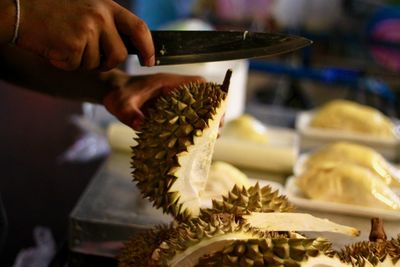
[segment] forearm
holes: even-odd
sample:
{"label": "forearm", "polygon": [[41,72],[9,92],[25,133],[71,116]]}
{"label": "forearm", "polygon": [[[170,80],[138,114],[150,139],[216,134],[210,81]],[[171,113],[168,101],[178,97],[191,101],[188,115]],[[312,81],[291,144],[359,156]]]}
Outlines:
{"label": "forearm", "polygon": [[96,72],[65,71],[55,68],[50,65],[43,59],[26,51],[16,48],[5,47],[0,49],[0,78],[28,89],[51,95],[82,101],[86,101],[98,103],[102,103],[104,97],[113,86],[109,78],[114,71],[106,72],[101,74]]}
{"label": "forearm", "polygon": [[16,5],[14,0],[0,0],[0,45],[10,43],[13,37],[14,30],[15,26],[16,16]]}

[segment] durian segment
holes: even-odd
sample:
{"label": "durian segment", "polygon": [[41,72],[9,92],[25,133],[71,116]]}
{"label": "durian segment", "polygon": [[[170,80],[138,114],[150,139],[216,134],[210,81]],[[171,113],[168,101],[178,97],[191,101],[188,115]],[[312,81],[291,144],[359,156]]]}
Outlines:
{"label": "durian segment", "polygon": [[[200,216],[183,221],[174,223],[160,230],[167,231],[167,235],[160,234],[157,229],[155,233],[151,232],[143,237],[135,237],[125,245],[130,246],[135,246],[134,250],[126,246],[122,253],[124,261],[120,263],[120,267],[145,266],[186,266],[183,264],[192,264],[197,263],[197,260],[205,254],[221,250],[223,246],[232,240],[238,240],[278,238],[305,238],[294,231],[298,229],[304,229],[295,225],[286,225],[289,230],[280,232],[272,231],[273,227],[278,227],[277,224],[283,223],[272,220],[271,227],[267,228],[265,224],[262,223],[265,218],[254,212],[256,218],[252,218],[253,211],[273,212],[273,216],[279,216],[279,210],[292,209],[284,196],[276,195],[274,191],[268,186],[261,188],[257,185],[247,189],[236,187],[229,193],[224,201],[217,202],[215,210],[211,209],[202,210]],[[299,221],[307,218],[300,214],[300,216],[292,215],[289,220]],[[329,224],[329,227],[322,226],[326,231],[330,231],[332,228]],[[129,261],[129,253],[135,253],[132,257],[134,260]],[[233,209],[234,205],[242,206],[242,209]],[[233,197],[238,195],[249,196],[241,198]],[[145,241],[152,243],[146,247]],[[140,241],[136,243],[137,238]],[[166,237],[161,240],[162,236]]]}
{"label": "durian segment", "polygon": [[275,267],[288,266],[295,267],[308,266],[331,267],[352,266],[343,263],[336,257],[334,257],[334,252],[331,247],[331,243],[327,240],[322,238],[313,239],[270,238],[266,239],[260,239],[238,240],[229,242],[223,249],[215,253],[204,255],[195,266],[198,267],[237,267],[266,266]]}
{"label": "durian segment", "polygon": [[305,163],[304,169],[313,167],[328,162],[344,162],[353,163],[367,168],[372,171],[375,175],[381,179],[387,184],[394,187],[400,187],[400,177],[396,174],[393,166],[379,153],[367,146],[349,142],[335,142],[318,149],[310,154]]}
{"label": "durian segment", "polygon": [[[119,267],[166,266],[173,266],[177,267],[188,266],[192,266],[197,262],[199,258],[205,254],[222,249],[225,244],[231,240],[246,240],[252,238],[267,238],[290,237],[289,233],[264,232],[253,229],[237,221],[233,214],[215,214],[206,221],[199,218],[190,219],[177,225],[171,224],[170,228],[164,228],[163,231],[169,232],[161,242],[157,239],[157,247],[150,243],[147,245],[140,242],[136,244],[134,240],[146,240],[146,237],[134,237],[127,245],[136,247],[135,250],[126,246],[121,254],[125,256],[118,258],[127,259],[128,253],[137,253],[132,256],[130,261],[126,260],[120,263]],[[147,242],[153,242],[154,238],[149,238]],[[150,254],[148,247],[154,248]],[[158,232],[158,236],[162,235]],[[150,257],[142,257],[146,255]],[[141,245],[139,248],[137,244]]]}
{"label": "durian segment", "polygon": [[206,199],[216,199],[221,198],[223,194],[225,194],[231,190],[235,185],[240,186],[246,187],[246,188],[250,187],[250,183],[249,179],[246,174],[231,164],[221,161],[214,161],[211,165],[206,186],[204,191],[200,193],[200,197]]}
{"label": "durian segment", "polygon": [[266,126],[258,120],[252,116],[248,114],[244,114],[234,119],[227,122],[222,131],[222,136],[225,137],[237,138],[242,140],[246,140],[262,144],[268,143],[268,131]]}
{"label": "durian segment", "polygon": [[250,227],[258,229],[262,231],[287,231],[310,232],[331,232],[343,234],[351,236],[358,236],[360,232],[359,230],[348,226],[338,224],[326,219],[319,218],[305,213],[287,213],[289,212],[281,213],[276,212],[274,213],[267,213],[253,212],[248,215],[243,215],[244,220]]}
{"label": "durian segment", "polygon": [[[150,108],[136,140],[138,144],[133,149],[132,163],[134,180],[144,196],[153,201],[155,207],[162,208],[164,212],[168,213],[179,219],[198,215],[201,204],[199,197],[206,185],[214,144],[218,134],[220,120],[224,112],[229,81],[225,78],[224,85],[219,85],[212,83],[193,83],[182,86],[168,95],[160,97],[154,101],[154,105]],[[229,70],[226,77],[230,77]]]}
{"label": "durian segment", "polygon": [[296,178],[296,184],[307,197],[311,199],[333,202],[343,203],[378,208],[393,210],[400,210],[400,199],[384,182],[368,169],[354,164],[343,162],[328,162],[306,170]]}
{"label": "durian segment", "polygon": [[319,128],[334,129],[365,134],[375,136],[381,138],[387,138],[391,139],[395,138],[394,128],[395,126],[391,120],[378,110],[372,107],[341,99],[337,99],[327,103],[318,109],[310,122],[311,127]]}

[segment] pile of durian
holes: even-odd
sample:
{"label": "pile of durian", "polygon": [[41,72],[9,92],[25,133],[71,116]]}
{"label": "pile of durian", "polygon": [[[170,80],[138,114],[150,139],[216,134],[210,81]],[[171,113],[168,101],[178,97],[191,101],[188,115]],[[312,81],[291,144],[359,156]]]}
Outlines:
{"label": "pile of durian", "polygon": [[385,139],[396,139],[397,137],[395,130],[395,125],[390,118],[377,109],[372,107],[347,100],[341,99],[335,99],[325,104],[318,109],[313,116],[310,122],[310,126],[316,128],[336,130],[370,136]]}
{"label": "pile of durian", "polygon": [[180,87],[172,93],[158,98],[149,112],[137,138],[138,145],[133,148],[132,166],[134,180],[145,198],[149,199],[156,208],[160,208],[175,218],[171,224],[157,226],[139,233],[126,243],[118,258],[120,267],[169,266],[181,267],[192,266],[380,266],[398,266],[399,240],[386,241],[382,249],[373,249],[373,245],[356,245],[339,252],[333,250],[329,241],[322,238],[308,238],[302,233],[312,231],[317,232],[328,231],[355,236],[360,233],[357,229],[314,217],[308,214],[296,213],[286,197],[273,190],[268,186],[262,188],[258,183],[249,187],[235,186],[219,199],[211,200],[203,197],[207,181],[214,144],[218,134],[220,120],[223,115],[227,96],[231,72],[229,69],[222,85],[211,83],[194,83]]}
{"label": "pile of durian", "polygon": [[350,142],[335,142],[322,147],[313,151],[302,159],[300,164],[297,168],[295,181],[300,190],[310,199],[356,205],[393,211],[400,211],[400,197],[395,193],[399,190],[400,184],[400,178],[398,170],[393,167],[383,156],[370,147]]}

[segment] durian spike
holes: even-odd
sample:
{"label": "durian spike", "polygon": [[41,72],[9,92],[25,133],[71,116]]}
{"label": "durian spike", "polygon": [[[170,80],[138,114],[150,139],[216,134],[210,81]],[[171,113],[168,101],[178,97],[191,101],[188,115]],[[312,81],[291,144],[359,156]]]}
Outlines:
{"label": "durian spike", "polygon": [[386,232],[385,234],[383,223],[383,219],[381,218],[372,218],[371,221],[371,231],[369,236],[369,240],[373,242],[379,242],[386,241],[387,239]]}
{"label": "durian spike", "polygon": [[229,86],[230,85],[230,81],[232,74],[232,70],[230,69],[228,69],[225,76],[223,83],[221,86],[221,88],[224,92],[228,92]]}

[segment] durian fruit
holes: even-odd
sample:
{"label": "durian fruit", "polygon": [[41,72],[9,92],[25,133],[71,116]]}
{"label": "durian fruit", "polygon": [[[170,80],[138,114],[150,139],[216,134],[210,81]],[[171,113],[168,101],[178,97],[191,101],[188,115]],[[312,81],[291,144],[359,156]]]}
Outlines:
{"label": "durian fruit", "polygon": [[369,241],[362,241],[347,246],[337,251],[332,249],[331,243],[327,240],[323,238],[310,239],[306,238],[294,238],[281,237],[265,238],[242,240],[234,240],[227,242],[221,250],[203,255],[195,266],[198,267],[237,267],[258,266],[279,267],[283,266],[300,267],[365,267],[369,266],[396,267],[400,267],[400,235],[395,239],[387,240],[384,231],[382,227],[383,223],[381,219],[377,218],[373,218],[371,232]]}
{"label": "durian fruit", "polygon": [[343,203],[392,210],[400,210],[400,198],[379,178],[372,172],[365,168],[355,164],[344,162],[327,162],[311,168],[309,168],[296,177],[296,184],[308,198],[325,201]]}
{"label": "durian fruit", "polygon": [[[194,266],[204,254],[220,250],[229,240],[238,240],[278,238],[305,238],[298,231],[328,231],[358,236],[359,230],[317,218],[307,214],[291,213],[292,207],[284,196],[280,196],[269,188],[262,188],[257,184],[250,188],[236,186],[223,197],[212,202],[211,207],[204,207],[201,197],[207,182],[213,146],[218,134],[219,123],[223,113],[231,73],[229,70],[222,86],[211,83],[185,85],[166,96],[156,99],[145,120],[137,139],[138,145],[133,148],[132,166],[134,179],[143,195],[152,201],[154,206],[173,216],[175,220],[168,226],[160,226],[132,239],[126,245],[119,258],[120,267],[137,266]],[[295,223],[305,219],[303,224]]]}
{"label": "durian fruit", "polygon": [[200,258],[196,267],[250,267],[254,266],[259,267],[267,266],[272,267],[291,266],[289,267],[312,266],[334,267],[349,266],[340,261],[340,259],[334,256],[335,253],[331,247],[331,243],[327,240],[322,238],[313,239],[303,238],[288,238],[282,237],[280,238],[273,238],[255,239],[231,241],[227,243],[223,249],[215,253],[205,255]]}
{"label": "durian fruit", "polygon": [[222,195],[230,191],[235,185],[239,186],[250,187],[250,181],[246,174],[233,165],[226,162],[220,161],[213,161],[210,167],[207,183],[204,191],[200,193],[200,198],[216,199],[222,197]]}
{"label": "durian fruit", "polygon": [[386,183],[387,185],[395,187],[400,187],[400,179],[393,170],[393,168],[387,160],[379,153],[367,146],[349,142],[334,142],[336,143],[329,144],[310,153],[305,162],[303,169],[311,168],[317,165],[329,162],[344,162],[353,163],[367,168]]}
{"label": "durian fruit", "polygon": [[388,138],[392,139],[395,138],[394,125],[392,121],[380,111],[372,107],[356,103],[348,100],[336,99],[325,104],[316,111],[310,122],[310,126],[317,128],[333,129],[370,135],[382,138]]}
{"label": "durian fruit", "polygon": [[[278,212],[278,210],[286,211],[284,207],[288,207],[288,211],[292,209],[284,196],[271,197],[271,187],[260,188],[257,184],[251,189],[252,193],[245,189],[238,190],[237,187],[224,197],[222,202],[213,201],[214,206],[209,209],[202,210],[199,217],[179,222],[176,221],[167,227],[159,227],[154,230],[149,230],[143,234],[134,237],[126,245],[119,257],[119,267],[146,266],[193,266],[197,263],[199,258],[209,253],[219,251],[232,240],[239,240],[280,238],[291,239],[305,238],[295,231],[328,231],[342,233],[350,235],[358,235],[359,231],[353,228],[336,224],[329,221],[319,219],[307,214],[284,212]],[[234,208],[235,204],[240,208]],[[147,246],[146,241],[150,242]]]}
{"label": "durian fruit", "polygon": [[219,125],[225,109],[231,71],[229,69],[222,85],[211,83],[193,83],[182,86],[167,96],[162,96],[156,99],[154,105],[149,110],[136,140],[138,144],[133,149],[132,163],[134,180],[144,196],[151,200],[156,208],[162,208],[164,212],[181,219],[198,215],[202,204],[199,196],[204,191],[207,181],[214,146],[219,130]]}
{"label": "durian fruit", "polygon": [[393,266],[400,267],[400,235],[388,241],[383,226],[383,220],[379,218],[371,218],[371,230],[369,238],[369,241],[362,241],[346,246],[336,253],[343,262],[351,262],[353,266],[382,266],[388,267]]}
{"label": "durian fruit", "polygon": [[267,127],[258,120],[252,116],[248,114],[244,114],[234,119],[227,122],[222,131],[222,136],[225,137],[237,138],[241,140],[246,140],[262,144],[268,143],[268,132]]}

